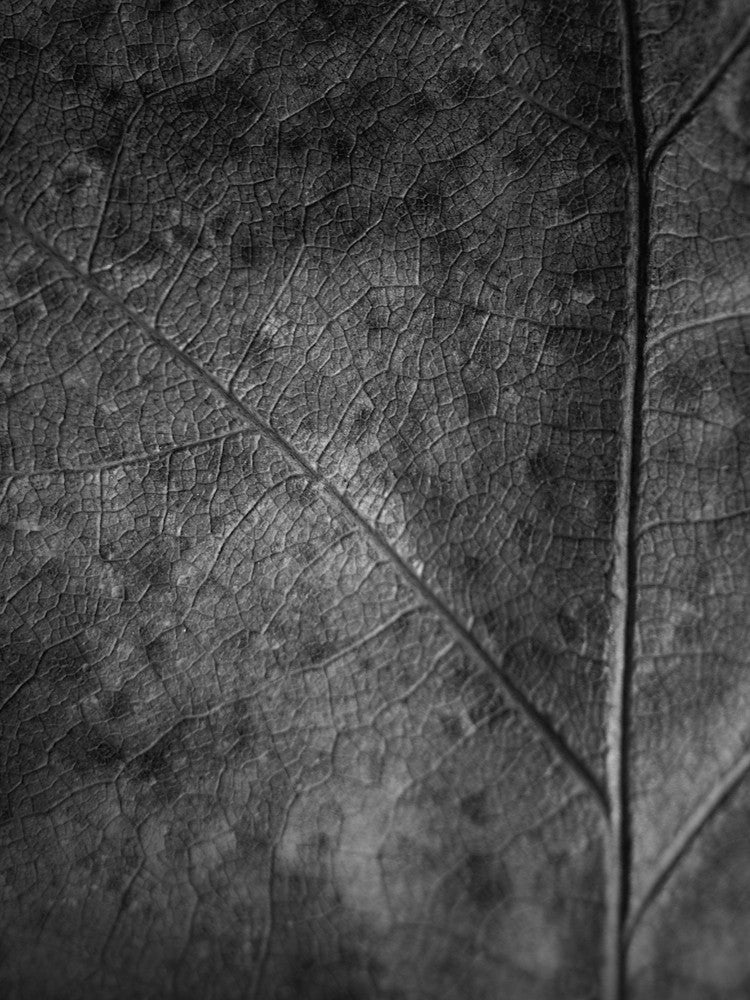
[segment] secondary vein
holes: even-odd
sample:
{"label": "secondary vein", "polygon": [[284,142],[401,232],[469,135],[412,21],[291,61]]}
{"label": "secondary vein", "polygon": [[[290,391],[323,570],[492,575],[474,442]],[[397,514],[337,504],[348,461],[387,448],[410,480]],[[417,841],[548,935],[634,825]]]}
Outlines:
{"label": "secondary vein", "polygon": [[0,205],[0,217],[22,234],[73,277],[126,315],[136,327],[201,380],[207,383],[219,397],[242,415],[247,425],[268,439],[323,492],[348,521],[364,532],[373,547],[383,559],[391,563],[410,586],[442,620],[450,633],[472,660],[497,678],[509,700],[589,792],[600,811],[606,812],[605,796],[599,782],[586,762],[580,758],[546,717],[503,670],[502,665],[484,646],[469,628],[378,531],[357,509],[347,495],[329,480],[290,442],[285,439],[270,423],[238,397],[218,379],[152,325],[116,293],[104,286],[94,277],[78,268],[42,236],[32,231],[20,220]]}
{"label": "secondary vein", "polygon": [[646,164],[648,169],[652,168],[656,160],[671,141],[692,118],[698,109],[716,88],[731,65],[750,41],[750,16],[720,58],[714,68],[705,78],[699,87],[677,111],[670,120],[656,136],[646,155]]}
{"label": "secondary vein", "polygon": [[625,933],[628,941],[630,941],[638,925],[649,908],[697,839],[716,815],[718,811],[736,791],[750,771],[750,749],[747,749],[723,777],[718,782],[687,820],[658,862],[647,887],[628,919]]}

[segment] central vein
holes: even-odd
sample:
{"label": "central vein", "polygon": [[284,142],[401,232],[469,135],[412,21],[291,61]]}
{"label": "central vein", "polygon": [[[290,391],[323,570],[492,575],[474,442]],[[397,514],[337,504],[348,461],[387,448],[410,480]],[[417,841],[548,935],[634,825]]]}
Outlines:
{"label": "central vein", "polygon": [[615,531],[615,553],[612,582],[615,610],[612,635],[612,668],[609,693],[607,784],[610,812],[607,850],[604,1000],[622,1000],[625,988],[624,926],[629,902],[631,851],[629,795],[629,763],[630,693],[634,654],[636,615],[636,528],[641,480],[642,440],[650,204],[642,105],[636,16],[632,0],[620,0],[623,90],[629,128],[629,165],[627,289],[627,338],[622,410],[622,447]]}

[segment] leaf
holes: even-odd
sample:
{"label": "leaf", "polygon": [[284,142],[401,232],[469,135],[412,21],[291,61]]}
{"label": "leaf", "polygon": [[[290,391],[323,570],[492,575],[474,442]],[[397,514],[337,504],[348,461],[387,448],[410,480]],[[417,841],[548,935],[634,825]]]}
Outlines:
{"label": "leaf", "polygon": [[750,984],[748,821],[747,561],[750,290],[747,281],[749,21],[743,3],[519,2],[486,5],[308,1],[95,3],[13,5],[3,24],[2,287],[3,494],[2,846],[3,995],[14,998],[498,998],[744,998]]}

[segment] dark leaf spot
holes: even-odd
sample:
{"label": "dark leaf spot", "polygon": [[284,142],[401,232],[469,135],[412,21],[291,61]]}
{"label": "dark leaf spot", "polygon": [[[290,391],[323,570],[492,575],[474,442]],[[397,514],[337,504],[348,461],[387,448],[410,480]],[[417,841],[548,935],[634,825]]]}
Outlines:
{"label": "dark leaf spot", "polygon": [[38,62],[40,51],[37,45],[23,39],[5,38],[0,41],[0,63],[4,68],[6,72],[11,71],[15,75],[32,72]]}
{"label": "dark leaf spot", "polygon": [[289,478],[286,482],[286,491],[288,496],[299,503],[308,505],[313,503],[315,498],[315,493],[313,484],[306,478],[299,476],[295,476]]}
{"label": "dark leaf spot", "polygon": [[115,128],[103,135],[93,146],[90,151],[90,155],[104,168],[109,167],[114,159],[120,147],[122,140],[122,133]]}
{"label": "dark leaf spot", "polygon": [[106,770],[118,764],[122,759],[122,751],[96,727],[82,722],[75,726],[64,741],[61,747],[63,755],[74,764],[77,770],[85,772],[91,770]]}
{"label": "dark leaf spot", "polygon": [[56,186],[61,195],[67,196],[71,195],[88,181],[88,174],[81,171],[75,171],[64,175],[58,182]]}
{"label": "dark leaf spot", "polygon": [[168,642],[165,638],[161,637],[148,642],[145,646],[145,653],[150,666],[154,669],[159,677],[168,672],[170,652],[170,647]]}
{"label": "dark leaf spot", "polygon": [[73,66],[71,76],[73,83],[77,86],[83,86],[90,82],[94,75],[91,67],[85,63],[78,63]]}
{"label": "dark leaf spot", "polygon": [[188,249],[192,247],[195,241],[196,234],[188,227],[181,225],[175,225],[172,229],[172,233],[175,240],[181,247]]}
{"label": "dark leaf spot", "polygon": [[171,581],[172,567],[172,554],[160,551],[146,550],[133,558],[132,565],[140,579],[149,585],[159,588],[168,587]]}
{"label": "dark leaf spot", "polygon": [[231,266],[236,269],[245,269],[254,267],[257,263],[259,257],[250,226],[245,223],[241,223],[232,235],[230,254]]}
{"label": "dark leaf spot", "polygon": [[509,895],[511,888],[508,876],[502,863],[491,855],[483,854],[470,854],[466,863],[467,889],[470,898],[481,909],[487,909],[500,903]]}
{"label": "dark leaf spot", "polygon": [[440,717],[440,722],[445,733],[452,740],[459,740],[463,734],[463,727],[459,718],[452,715],[444,715]]}
{"label": "dark leaf spot", "polygon": [[307,644],[305,652],[308,660],[311,664],[319,663],[331,655],[334,651],[330,644],[316,640]]}
{"label": "dark leaf spot", "polygon": [[463,797],[460,802],[461,811],[476,825],[484,825],[488,822],[489,816],[487,809],[487,796],[485,791],[479,791],[479,792]]}
{"label": "dark leaf spot", "polygon": [[102,702],[105,710],[109,717],[115,720],[119,720],[131,713],[132,709],[131,700],[127,692],[119,688],[118,690],[106,693],[102,698]]}
{"label": "dark leaf spot", "polygon": [[24,264],[19,270],[14,283],[18,294],[24,296],[34,289],[38,288],[40,283],[36,266],[32,264]]}
{"label": "dark leaf spot", "polygon": [[153,22],[164,16],[172,13],[176,8],[176,0],[157,0],[150,5],[146,15],[149,22]]}
{"label": "dark leaf spot", "polygon": [[103,3],[99,0],[83,0],[76,5],[76,12],[82,31],[83,35],[95,36],[106,26],[112,14],[112,6],[108,3]]}
{"label": "dark leaf spot", "polygon": [[580,635],[580,628],[576,620],[562,610],[557,613],[557,621],[562,635],[565,642],[571,644],[576,642]]}
{"label": "dark leaf spot", "polygon": [[479,78],[477,72],[466,66],[451,66],[447,79],[447,88],[452,97],[459,103],[473,96],[479,85]]}

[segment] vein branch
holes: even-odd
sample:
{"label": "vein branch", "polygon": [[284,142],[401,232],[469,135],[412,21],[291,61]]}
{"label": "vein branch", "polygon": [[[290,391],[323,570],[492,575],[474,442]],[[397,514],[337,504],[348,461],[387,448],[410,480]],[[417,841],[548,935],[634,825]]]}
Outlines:
{"label": "vein branch", "polygon": [[607,808],[603,789],[588,765],[576,754],[546,716],[537,708],[505,672],[501,664],[485,647],[440,596],[433,591],[375,527],[356,508],[348,496],[326,477],[290,442],[267,421],[189,355],[160,332],[122,298],[70,261],[42,236],[34,232],[2,206],[0,212],[7,224],[21,233],[73,277],[127,316],[134,325],[197,378],[210,386],[215,394],[242,416],[247,426],[271,441],[324,494],[352,525],[365,534],[375,550],[385,560],[391,563],[406,582],[440,618],[447,629],[472,660],[498,680],[508,699],[590,793],[600,809],[605,813]]}
{"label": "vein branch", "polygon": [[697,89],[677,111],[672,118],[655,137],[647,153],[645,162],[648,170],[652,168],[656,160],[666,147],[692,118],[703,103],[716,88],[731,65],[750,41],[750,16],[721,56],[711,72],[706,77]]}
{"label": "vein branch", "polygon": [[659,860],[647,888],[629,917],[625,930],[627,941],[631,939],[638,925],[649,908],[672,875],[693,844],[709,824],[723,804],[732,796],[750,770],[750,748],[748,748],[717,784],[688,819]]}

